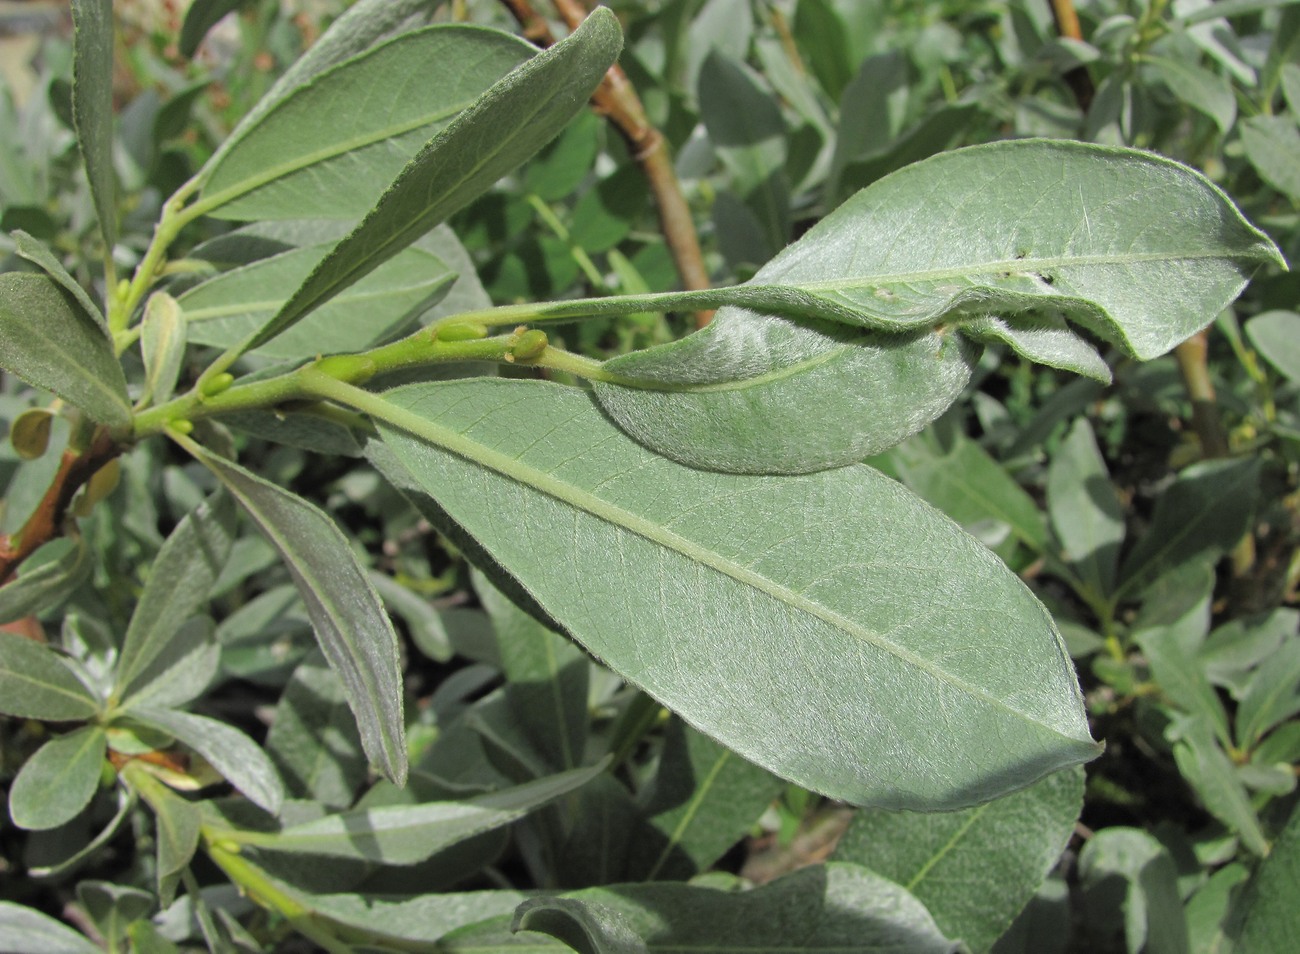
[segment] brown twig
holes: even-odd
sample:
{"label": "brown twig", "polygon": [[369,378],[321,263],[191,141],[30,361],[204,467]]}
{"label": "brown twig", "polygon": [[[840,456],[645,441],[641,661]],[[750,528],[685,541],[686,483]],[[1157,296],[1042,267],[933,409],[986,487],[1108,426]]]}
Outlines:
{"label": "brown twig", "polygon": [[[1080,22],[1072,0],[1051,0],[1051,7],[1058,34],[1064,37],[1079,41],[1083,40]],[[1095,88],[1090,75],[1085,66],[1080,66],[1066,72],[1063,77],[1069,86],[1080,108],[1086,113],[1090,107],[1095,94]]]}
{"label": "brown twig", "polygon": [[[624,138],[647,179],[658,209],[661,229],[684,288],[692,290],[707,288],[710,284],[693,218],[677,177],[667,145],[661,133],[650,123],[635,88],[617,63],[610,68],[601,84],[592,96],[593,109],[613,125]],[[556,41],[545,18],[539,15],[528,0],[501,0],[515,18],[528,39],[541,46],[550,46]],[[554,8],[570,29],[576,28],[590,12],[580,0],[553,0]],[[713,316],[711,311],[696,312],[697,325],[702,327]]]}
{"label": "brown twig", "polygon": [[0,533],[0,584],[7,582],[18,566],[42,545],[54,539],[62,533],[67,510],[78,490],[102,467],[120,453],[122,448],[101,428],[96,433],[89,447],[85,451],[65,450],[58,470],[37,507],[20,530],[12,535]]}

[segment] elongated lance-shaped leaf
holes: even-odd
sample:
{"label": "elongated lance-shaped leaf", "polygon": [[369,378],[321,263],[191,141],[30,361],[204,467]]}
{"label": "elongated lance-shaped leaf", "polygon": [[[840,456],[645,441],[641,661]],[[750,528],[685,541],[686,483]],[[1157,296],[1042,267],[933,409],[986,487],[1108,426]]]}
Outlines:
{"label": "elongated lance-shaped leaf", "polygon": [[27,569],[0,589],[0,624],[9,622],[54,606],[76,589],[89,574],[94,560],[92,548],[82,536],[78,535],[71,539],[65,538],[52,544],[65,548],[59,556]]}
{"label": "elongated lance-shaped leaf", "polygon": [[106,320],[99,307],[85,290],[67,270],[50,249],[41,242],[22,230],[15,230],[11,235],[14,242],[16,254],[39,267],[73,297],[99,326],[107,338],[111,339]]}
{"label": "elongated lance-shaped leaf", "polygon": [[[1105,380],[1109,373],[1093,348],[1059,322],[1061,314],[1142,359],[1157,356],[1209,323],[1239,292],[1260,262],[1283,262],[1273,242],[1247,222],[1223,193],[1200,174],[1156,155],[1069,142],[1022,140],[953,151],[906,167],[859,192],[777,256],[744,285],[697,294],[724,306],[711,326],[681,341],[613,359],[605,365],[621,382],[595,385],[605,409],[640,442],[693,465],[736,472],[800,472],[848,463],[885,450],[945,411],[966,383],[962,364],[971,360],[953,339],[1000,340],[1031,359]],[[818,329],[813,320],[870,329],[855,338]],[[775,315],[804,323],[801,332],[788,331]]]}
{"label": "elongated lance-shaped leaf", "polygon": [[223,492],[215,501],[205,502],[180,522],[159,551],[127,629],[116,671],[114,697],[120,699],[139,687],[138,681],[156,657],[165,650],[184,622],[203,606],[209,592],[229,557],[235,531],[234,508]]}
{"label": "elongated lance-shaped leaf", "polygon": [[53,721],[85,720],[96,714],[100,707],[99,701],[55,652],[47,647],[15,634],[0,632],[0,713],[12,716]]}
{"label": "elongated lance-shaped leaf", "polygon": [[468,25],[441,25],[407,33],[367,50],[314,76],[275,105],[208,165],[198,207],[217,217],[237,220],[321,217],[355,220],[366,213],[407,162],[441,129],[502,77],[536,52],[528,43],[506,33]]}
{"label": "elongated lance-shaped leaf", "polygon": [[273,318],[244,344],[240,351],[259,346],[285,330],[315,308],[379,266],[490,187],[497,180],[540,150],[581,109],[621,49],[622,34],[614,14],[601,6],[569,36],[504,77],[427,144],[405,168],[355,230],[327,256]]}
{"label": "elongated lance-shaped leaf", "polygon": [[112,159],[113,120],[112,83],[114,32],[112,0],[72,0],[72,13],[74,26],[72,111],[74,123],[107,256],[111,256],[116,240],[116,188]]}
{"label": "elongated lance-shaped leaf", "polygon": [[0,274],[0,367],[34,386],[53,392],[98,422],[114,426],[127,426],[132,418],[124,375],[109,341],[95,321],[58,284],[46,276],[27,273]]}
{"label": "elongated lance-shaped leaf", "polygon": [[315,628],[317,639],[331,666],[339,673],[369,758],[390,780],[403,785],[408,771],[404,729],[403,700],[396,633],[377,593],[340,530],[329,517],[309,502],[190,442],[185,444],[231,492],[278,551],[295,582]]}
{"label": "elongated lance-shaped leaf", "polygon": [[1058,768],[1095,756],[1072,667],[1049,615],[1005,565],[952,523],[889,478],[862,466],[791,478],[745,477],[692,470],[642,449],[613,426],[582,392],[543,383],[486,379],[409,386],[373,398],[351,388],[329,391],[377,417],[383,440],[422,486],[577,639],[616,671],[740,754],[803,786],[859,804],[937,810],[973,804],[1019,788]]}

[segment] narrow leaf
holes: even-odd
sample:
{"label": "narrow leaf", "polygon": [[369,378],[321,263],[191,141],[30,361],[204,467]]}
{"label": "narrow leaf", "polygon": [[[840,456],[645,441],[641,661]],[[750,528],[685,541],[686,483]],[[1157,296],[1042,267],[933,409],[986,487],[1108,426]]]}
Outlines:
{"label": "narrow leaf", "polygon": [[1152,835],[1137,829],[1112,826],[1096,833],[1080,852],[1079,867],[1089,917],[1094,920],[1122,923],[1128,952],[1146,951],[1150,954],[1186,954],[1189,942],[1185,915],[1178,891],[1177,870],[1170,854]]}
{"label": "narrow leaf", "polygon": [[124,376],[107,336],[81,306],[49,277],[27,273],[0,273],[0,365],[28,383],[59,395],[100,423],[122,427],[130,423],[131,415]]}
{"label": "narrow leaf", "polygon": [[154,292],[147,302],[141,325],[141,351],[145,368],[145,383],[141,401],[161,405],[172,397],[183,363],[187,342],[186,325],[177,301],[165,292]]}
{"label": "narrow leaf", "polygon": [[1081,417],[1073,425],[1053,457],[1048,473],[1047,489],[1048,509],[1054,531],[1063,548],[1062,557],[1079,575],[1082,581],[1098,596],[1108,596],[1114,588],[1120,549],[1126,533],[1123,510],[1087,419]]}
{"label": "narrow leaf", "polygon": [[1022,357],[1036,363],[1092,378],[1106,384],[1111,382],[1110,369],[1094,347],[1067,327],[1063,321],[1038,318],[1021,319],[1008,322],[998,318],[983,318],[970,321],[962,326],[963,333],[982,343],[1002,343]]}
{"label": "narrow leaf", "polygon": [[[468,25],[441,25],[406,33],[373,47],[317,75],[276,104],[209,165],[199,206],[210,214],[235,220],[320,217],[354,219],[366,213],[376,198],[434,134],[534,51],[528,44],[507,33]],[[393,88],[402,76],[406,86]]]}
{"label": "narrow leaf", "polygon": [[200,696],[218,672],[220,661],[220,648],[214,638],[215,623],[208,616],[197,616],[188,620],[173,633],[159,653],[137,673],[119,705],[123,711],[142,706],[161,707],[181,707]]}
{"label": "narrow leaf", "polygon": [[116,670],[114,697],[120,699],[140,688],[141,678],[187,619],[202,608],[229,555],[235,532],[233,506],[222,494],[214,501],[206,501],[181,521],[158,552],[127,629]]}
{"label": "narrow leaf", "polygon": [[0,950],[20,952],[27,954],[102,954],[102,949],[71,928],[36,910],[8,901],[0,901]]}
{"label": "narrow leaf", "polygon": [[[580,391],[537,382],[482,379],[412,386],[356,403],[379,420],[383,440],[420,484],[577,639],[615,670],[745,757],[817,791],[861,804],[936,809],[970,805],[1029,784],[1046,773],[1094,755],[1070,661],[1046,612],[998,559],[898,484],[863,466],[792,478],[751,478],[696,471],[649,453],[621,435]],[[934,730],[933,713],[945,712],[943,732]]]}
{"label": "narrow leaf", "polygon": [[358,227],[325,258],[270,322],[248,340],[245,348],[254,348],[275,337],[319,305],[378,267],[474,198],[542,148],[582,108],[621,48],[621,32],[615,15],[600,6],[572,34],[504,77],[422,148],[398,176]]}
{"label": "narrow leaf", "polygon": [[107,256],[111,256],[117,233],[116,186],[113,165],[113,51],[114,37],[112,0],[72,0],[72,13],[74,26],[72,107],[74,123]]}
{"label": "narrow leaf", "polygon": [[66,269],[60,261],[46,245],[25,232],[18,230],[12,233],[16,254],[38,266],[76,300],[88,316],[92,318],[110,340],[107,323],[99,307],[86,291]]}
{"label": "narrow leaf", "polygon": [[[387,340],[403,329],[434,300],[446,292],[456,275],[434,255],[415,246],[402,252],[287,332],[257,349],[258,355],[289,361],[322,354],[361,351]],[[229,348],[265,324],[328,252],[331,245],[315,245],[290,251],[226,272],[183,293],[177,301],[183,310],[191,341]]]}
{"label": "narrow leaf", "polygon": [[68,721],[89,719],[99,710],[99,701],[54,651],[40,644],[12,633],[0,632],[0,712],[13,716],[51,721]]}
{"label": "narrow leaf", "polygon": [[28,759],[14,779],[9,792],[10,817],[17,827],[29,830],[47,830],[65,824],[81,812],[91,800],[98,786],[107,746],[105,732],[98,726],[86,726],[48,741]]}
{"label": "narrow leaf", "polygon": [[58,556],[44,560],[37,565],[29,566],[43,556],[39,550],[20,567],[19,575],[0,589],[0,625],[53,607],[77,588],[88,575],[94,563],[92,549],[80,535],[74,538],[56,541],[46,547],[61,547],[62,551]]}
{"label": "narrow leaf", "polygon": [[1211,722],[1201,715],[1178,715],[1167,732],[1174,744],[1174,756],[1180,772],[1200,797],[1207,810],[1238,835],[1249,850],[1260,856],[1267,854],[1267,842],[1247,792],[1226,752],[1217,744]]}
{"label": "narrow leaf", "polygon": [[325,657],[341,677],[369,759],[392,781],[402,785],[408,769],[404,733],[403,700],[396,634],[378,596],[343,534],[328,516],[307,501],[198,446],[186,444],[236,498],[281,555],[305,603]]}
{"label": "narrow leaf", "polygon": [[199,754],[250,800],[272,814],[277,813],[284,796],[282,783],[263,750],[240,731],[216,720],[171,709],[142,707],[131,710],[130,719],[172,736]]}
{"label": "narrow leaf", "polygon": [[511,823],[563,795],[572,792],[606,769],[603,764],[563,773],[512,788],[457,802],[428,802],[420,804],[383,806],[328,815],[319,819],[271,833],[243,832],[231,836],[263,850],[344,858],[361,858],[389,865],[411,865],[453,845]]}
{"label": "narrow leaf", "polygon": [[1051,868],[1056,865],[1075,826],[1083,801],[1083,771],[1076,769],[1055,773],[1032,787],[971,809],[942,815],[875,811],[858,813],[835,849],[834,859],[859,863],[905,887],[925,905],[945,934],[962,937],[975,951],[988,951],[1032,896]]}

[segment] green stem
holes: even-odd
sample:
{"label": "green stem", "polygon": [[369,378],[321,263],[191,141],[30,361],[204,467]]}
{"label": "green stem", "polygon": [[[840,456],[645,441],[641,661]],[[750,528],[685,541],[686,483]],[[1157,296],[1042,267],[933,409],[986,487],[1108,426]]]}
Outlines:
{"label": "green stem", "polygon": [[602,290],[607,288],[604,278],[588,254],[581,246],[574,242],[570,233],[551,208],[543,199],[535,194],[529,193],[527,200],[537,213],[539,217],[566,246],[571,256],[594,288]]}
{"label": "green stem", "polygon": [[720,288],[565,300],[551,303],[510,305],[455,315],[443,322],[471,322],[488,326],[499,326],[532,323],[569,321],[587,318],[622,316],[644,312],[687,311],[716,308],[724,305],[743,303],[746,298],[757,298],[764,291],[759,287],[742,290],[736,287]]}

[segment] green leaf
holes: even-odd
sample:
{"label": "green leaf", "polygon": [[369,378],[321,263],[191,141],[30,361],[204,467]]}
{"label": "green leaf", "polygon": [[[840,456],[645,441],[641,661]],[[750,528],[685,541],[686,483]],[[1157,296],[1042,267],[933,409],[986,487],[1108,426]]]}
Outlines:
{"label": "green leaf", "polygon": [[390,865],[412,865],[458,843],[513,822],[565,794],[572,792],[605,770],[604,764],[562,773],[512,788],[460,801],[383,806],[333,814],[274,832],[230,832],[229,837],[262,850],[343,858],[359,858]]}
{"label": "green leaf", "polygon": [[101,948],[64,924],[30,908],[7,901],[0,901],[0,950],[20,952],[27,954],[102,954]]}
{"label": "green leaf", "polygon": [[198,208],[217,217],[240,220],[319,217],[358,219],[432,136],[473,103],[501,77],[528,59],[534,48],[507,33],[468,25],[442,25],[409,32],[388,40],[318,74],[274,105],[230,147],[222,151],[208,168]]}
{"label": "green leaf", "polygon": [[1190,714],[1204,719],[1212,728],[1221,745],[1230,746],[1232,742],[1227,713],[1217,693],[1206,677],[1203,665],[1180,641],[1178,626],[1161,626],[1138,630],[1132,637],[1145,655],[1161,692],[1177,707]]}
{"label": "green leaf", "polygon": [[1186,921],[1178,891],[1176,866],[1167,850],[1150,834],[1136,829],[1113,826],[1096,832],[1080,852],[1079,867],[1089,919],[1096,923],[1121,921],[1130,954],[1187,954],[1189,947]]}
{"label": "green leaf", "polygon": [[1235,950],[1255,954],[1283,954],[1291,949],[1300,930],[1300,909],[1295,902],[1295,886],[1300,883],[1300,811],[1293,809],[1290,820],[1275,842],[1270,853],[1261,863],[1248,885],[1236,913],[1236,919],[1230,934],[1236,941]]}
{"label": "green leaf", "polygon": [[199,754],[248,799],[272,814],[277,813],[284,796],[283,784],[262,749],[241,732],[219,721],[171,709],[141,706],[130,711],[130,719],[147,727],[161,731],[175,738]]}
{"label": "green leaf", "polygon": [[[257,349],[256,353],[270,358],[291,360],[323,354],[361,351],[387,340],[405,328],[430,302],[446,292],[456,275],[434,255],[420,248],[410,248],[399,254],[287,332]],[[184,314],[191,341],[230,348],[264,325],[327,254],[332,245],[326,244],[296,249],[226,272],[183,293],[178,300]]]}
{"label": "green leaf", "polygon": [[846,327],[797,323],[772,315],[724,307],[706,328],[680,341],[606,361],[604,369],[642,387],[596,382],[593,388],[602,406],[635,440],[691,466],[737,473],[802,473],[855,462],[893,447],[945,411],[964,390],[979,352],[960,335],[914,332],[885,337]]}
{"label": "green leaf", "polygon": [[1205,461],[1188,467],[1158,499],[1151,524],[1124,561],[1119,574],[1120,585],[1117,594],[1130,596],[1168,571],[1194,561],[1218,557],[1236,544],[1247,530],[1258,496],[1258,460],[1250,457],[1236,460]]}
{"label": "green leaf", "polygon": [[1036,363],[1078,374],[1108,384],[1112,378],[1109,367],[1091,344],[1068,328],[1062,319],[1021,319],[1012,325],[998,318],[979,318],[963,324],[963,333],[985,344],[1004,344],[1021,357]]}
{"label": "green leaf", "polygon": [[1241,695],[1235,719],[1237,743],[1246,750],[1252,749],[1269,730],[1300,711],[1300,641],[1293,635],[1257,669]]}
{"label": "green leaf", "polygon": [[965,811],[942,814],[892,813],[876,811],[858,813],[836,847],[833,859],[859,863],[909,890],[927,909],[943,932],[963,939],[976,952],[988,951],[1028,901],[1059,858],[1073,832],[1083,801],[1083,771],[1077,769],[1057,772],[1028,789]]}
{"label": "green leaf", "polygon": [[107,746],[105,732],[98,726],[86,726],[48,741],[28,759],[12,782],[9,794],[10,817],[17,827],[29,830],[47,830],[65,824],[80,813],[90,801],[98,786]]}
{"label": "green leaf", "polygon": [[1241,141],[1247,158],[1265,182],[1282,192],[1293,200],[1300,200],[1300,172],[1293,158],[1300,152],[1300,133],[1294,120],[1285,116],[1253,116],[1240,122]]}
{"label": "green leaf", "polygon": [[185,321],[177,301],[165,292],[155,292],[148,299],[141,324],[141,351],[145,369],[145,383],[141,401],[148,403],[161,404],[169,401],[174,392],[186,353],[187,333]]}
{"label": "green leaf", "polygon": [[12,233],[16,254],[38,266],[77,301],[88,315],[99,325],[105,336],[111,341],[106,320],[99,307],[47,246],[22,230],[17,230]]}
{"label": "green leaf", "polygon": [[538,897],[526,900],[515,910],[509,929],[514,934],[524,931],[546,934],[556,938],[580,954],[648,954],[649,948],[638,936],[627,917],[617,910],[599,902],[574,899]]}
{"label": "green leaf", "polygon": [[278,551],[299,590],[326,658],[341,678],[368,757],[392,781],[403,784],[407,770],[402,686],[396,633],[376,591],[336,523],[311,503],[196,445],[186,445],[231,492]]}
{"label": "green leaf", "polygon": [[1231,83],[1227,77],[1204,68],[1193,62],[1170,57],[1147,55],[1142,60],[1144,68],[1167,87],[1170,93],[1189,108],[1199,111],[1213,121],[1221,134],[1226,135],[1232,128],[1237,116],[1237,102]]}
{"label": "green leaf", "polygon": [[1114,590],[1120,549],[1126,534],[1123,510],[1087,418],[1081,417],[1074,423],[1054,454],[1048,471],[1047,488],[1048,510],[1054,532],[1062,547],[1061,557],[1097,597],[1107,596]]}
{"label": "green leaf", "polygon": [[250,0],[194,0],[186,12],[181,28],[179,40],[179,49],[182,56],[192,58],[209,31],[228,14],[248,5]]}
{"label": "green leaf", "polygon": [[[963,807],[1021,787],[1058,768],[1094,756],[1069,659],[1046,612],[997,558],[896,483],[863,466],[794,478],[751,478],[694,471],[646,451],[624,437],[580,391],[537,382],[482,379],[409,386],[373,399],[349,388],[348,399],[377,418],[384,441],[414,478],[579,641],[616,671],[740,754],[809,788],[859,804],[934,809]],[[945,713],[943,731],[935,731],[933,713]]]}
{"label": "green leaf", "polygon": [[97,422],[123,428],[130,423],[131,415],[124,375],[107,338],[92,318],[56,283],[46,276],[27,273],[0,273],[0,366],[33,386],[48,390],[84,411]]}
{"label": "green leaf", "polygon": [[247,341],[246,348],[256,348],[287,329],[319,305],[361,279],[477,196],[541,149],[579,111],[618,55],[622,37],[616,16],[600,6],[572,34],[499,80],[415,155],[359,225],[319,265],[270,322]]}
{"label": "green leaf", "polygon": [[157,848],[156,877],[160,902],[164,907],[169,904],[182,874],[197,850],[203,821],[200,806],[178,795],[152,775],[142,763],[132,761],[127,763],[122,772],[129,784],[136,789],[154,812]]}
{"label": "green leaf", "polygon": [[1291,382],[1300,384],[1300,314],[1289,311],[1273,310],[1256,315],[1245,324],[1244,330],[1254,348],[1278,371]]}
{"label": "green leaf", "polygon": [[707,869],[748,833],[785,784],[762,768],[746,760],[675,718],[667,730],[665,744],[654,779],[649,786],[644,810],[660,837],[648,846],[652,849],[644,859],[644,869],[636,873],[639,881],[684,879]]}
{"label": "green leaf", "polygon": [[0,589],[0,623],[5,623],[52,608],[77,588],[87,577],[93,566],[92,549],[80,535],[72,539],[64,538],[45,545],[19,567],[19,575]]}
{"label": "green leaf", "polygon": [[125,940],[128,928],[132,922],[148,917],[154,909],[154,898],[149,893],[138,889],[101,881],[82,881],[77,886],[77,899],[102,937],[113,947]]}
{"label": "green leaf", "polygon": [[1202,715],[1177,715],[1166,734],[1174,744],[1174,756],[1180,772],[1197,793],[1207,810],[1238,835],[1249,850],[1261,856],[1267,853],[1267,843],[1248,795],[1234,765],[1214,737],[1214,730],[1209,720]]}
{"label": "green leaf", "polygon": [[[1270,239],[1247,223],[1224,194],[1200,174],[1156,155],[1063,141],[1017,140],[952,151],[909,166],[862,190],[768,263],[746,285],[706,292],[709,302],[749,309],[722,308],[713,324],[690,338],[606,362],[620,384],[596,384],[601,403],[637,440],[695,466],[745,472],[796,472],[842,464],[885,450],[942,413],[964,388],[972,359],[951,330],[971,321],[975,337],[992,335],[991,316],[1002,320],[998,336],[1028,354],[1104,378],[1105,370],[1081,340],[1058,331],[1044,338],[1043,316],[1064,315],[1142,359],[1157,356],[1206,325],[1238,294],[1259,262],[1283,260]],[[889,333],[884,335],[792,329],[773,315],[826,320]],[[1167,210],[1160,229],[1150,228],[1152,208]]]}
{"label": "green leaf", "polygon": [[291,797],[313,799],[335,810],[351,806],[367,774],[367,763],[340,679],[317,650],[297,666],[281,694],[275,718],[267,735],[266,750],[285,782]]}
{"label": "green leaf", "polygon": [[235,533],[234,510],[228,498],[222,495],[215,500],[206,501],[180,521],[158,552],[127,629],[116,669],[113,696],[115,700],[131,696],[146,683],[145,677],[155,659],[164,652],[183,623],[203,607],[210,591],[229,556]]}
{"label": "green leaf", "polygon": [[207,616],[197,616],[189,619],[173,632],[164,646],[135,676],[125,692],[119,708],[124,711],[142,706],[159,707],[177,707],[185,705],[202,694],[218,672],[221,651],[214,637],[215,623]]}
{"label": "green leaf", "polygon": [[111,256],[117,233],[116,186],[113,165],[113,56],[114,34],[112,0],[72,0],[71,6],[74,26],[72,107],[74,123],[107,256]]}
{"label": "green leaf", "polygon": [[99,711],[99,701],[54,651],[29,639],[8,632],[0,632],[0,712],[13,716],[51,721],[68,721],[89,719]]}

